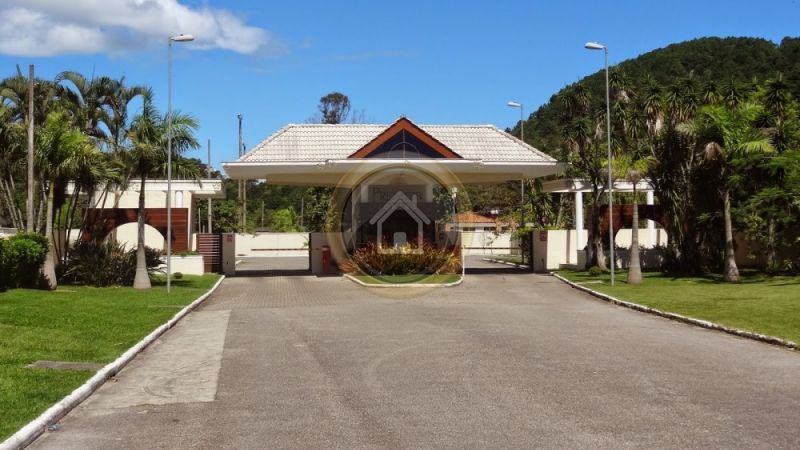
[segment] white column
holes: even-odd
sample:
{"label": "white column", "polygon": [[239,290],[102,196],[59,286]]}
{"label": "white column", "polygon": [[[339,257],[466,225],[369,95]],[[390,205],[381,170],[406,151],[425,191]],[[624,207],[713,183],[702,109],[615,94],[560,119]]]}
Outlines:
{"label": "white column", "polygon": [[582,250],[585,244],[585,237],[583,231],[584,227],[583,206],[583,197],[582,192],[576,190],[574,199],[575,201],[575,208],[574,219],[576,231],[576,250]]}
{"label": "white column", "polygon": [[[655,222],[648,219],[647,224],[648,231],[649,237],[649,246],[653,248],[656,244],[656,235]],[[654,205],[654,194],[652,190],[648,190],[646,194],[646,201],[647,205]]]}

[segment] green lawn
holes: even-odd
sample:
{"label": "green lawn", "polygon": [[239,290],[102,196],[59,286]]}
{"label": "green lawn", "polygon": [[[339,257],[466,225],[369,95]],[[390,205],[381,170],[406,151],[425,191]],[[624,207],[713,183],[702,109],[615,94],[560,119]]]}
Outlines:
{"label": "green lawn", "polygon": [[385,275],[379,276],[359,275],[353,276],[358,280],[368,284],[382,285],[383,284],[446,284],[455,282],[459,280],[461,276],[453,274],[447,275]]}
{"label": "green lawn", "polygon": [[96,288],[77,286],[63,286],[54,291],[18,289],[0,293],[0,442],[91,377],[95,372],[24,368],[36,360],[107,363],[112,361],[137,342],[209,289],[219,279],[217,275],[201,276],[188,276],[172,282],[172,293],[168,295],[163,284],[154,286],[151,290],[137,291],[130,288]]}
{"label": "green lawn", "polygon": [[584,272],[558,271],[559,274],[572,281],[580,283],[589,288],[625,300],[662,310],[785,339],[800,343],[800,277],[778,276],[772,277],[756,274],[745,274],[741,283],[733,284],[723,282],[720,276],[674,278],[660,273],[645,273],[644,283],[639,286],[625,284],[625,272],[617,273],[615,287],[610,286],[608,273],[598,277],[593,277]]}

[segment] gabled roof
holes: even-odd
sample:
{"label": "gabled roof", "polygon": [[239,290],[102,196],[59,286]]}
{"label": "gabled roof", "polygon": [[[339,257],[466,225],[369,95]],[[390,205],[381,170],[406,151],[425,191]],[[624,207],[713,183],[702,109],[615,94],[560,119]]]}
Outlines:
{"label": "gabled roof", "polygon": [[280,129],[238,160],[238,162],[266,163],[273,162],[310,162],[348,159],[352,155],[367,146],[392,126],[405,121],[422,131],[440,144],[465,160],[511,162],[557,162],[548,155],[491,125],[417,125],[404,117],[391,125],[377,124],[290,124]]}
{"label": "gabled roof", "polygon": [[406,132],[411,134],[444,158],[462,158],[460,156],[412,122],[405,117],[401,117],[358,151],[349,156],[349,158],[359,159],[368,157],[375,151],[389,140],[394,137],[399,133]]}

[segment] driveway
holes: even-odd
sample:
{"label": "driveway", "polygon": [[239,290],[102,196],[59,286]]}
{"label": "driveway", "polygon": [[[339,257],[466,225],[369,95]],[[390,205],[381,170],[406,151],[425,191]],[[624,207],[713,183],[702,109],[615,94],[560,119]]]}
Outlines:
{"label": "driveway", "polygon": [[343,278],[319,278],[307,275],[282,276],[279,271],[303,262],[285,259],[264,262],[265,277],[231,277],[206,303],[62,421],[60,430],[46,434],[33,447],[52,449],[123,448],[619,448],[800,448],[800,353],[681,324],[603,303],[568,287],[553,278],[524,272],[471,275],[459,287],[423,290],[362,288]]}

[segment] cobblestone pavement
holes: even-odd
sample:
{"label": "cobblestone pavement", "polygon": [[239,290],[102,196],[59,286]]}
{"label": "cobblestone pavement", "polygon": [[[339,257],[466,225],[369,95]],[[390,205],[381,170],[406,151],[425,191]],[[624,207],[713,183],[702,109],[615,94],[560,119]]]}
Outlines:
{"label": "cobblestone pavement", "polygon": [[[242,276],[226,280],[200,311],[230,311],[215,401],[130,406],[99,412],[80,407],[64,420],[60,431],[49,433],[36,444],[38,448],[532,448],[799,448],[797,426],[800,415],[800,353],[673,322],[603,303],[570,288],[551,277],[520,272],[469,275],[459,287],[432,289],[367,289],[342,278],[279,274],[302,273],[300,260],[247,261],[266,276]],[[143,354],[138,369],[153,363]],[[105,394],[106,401],[114,397],[113,384]],[[167,341],[182,331],[177,329],[162,338]]]}

